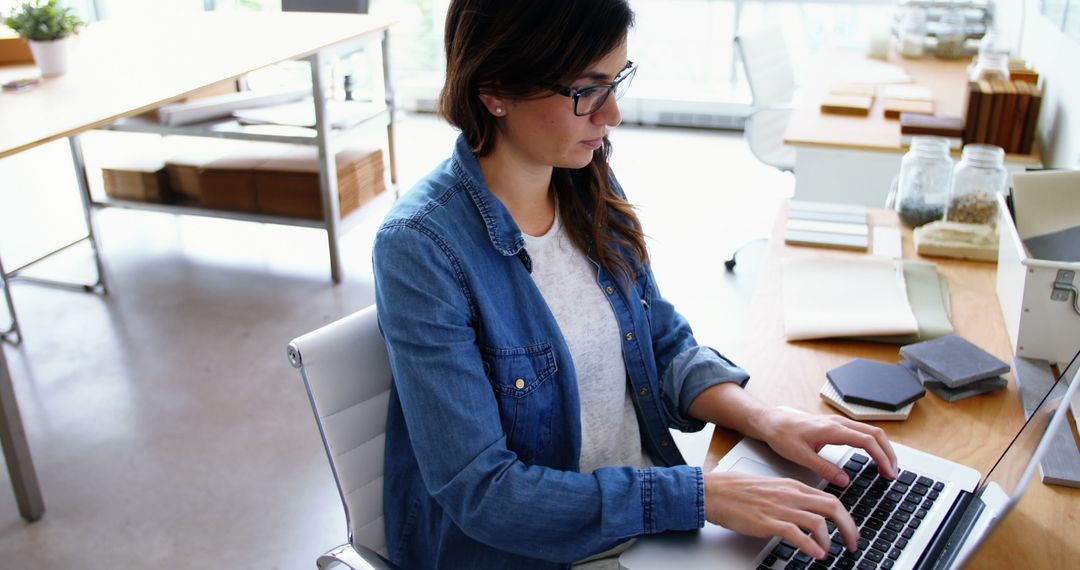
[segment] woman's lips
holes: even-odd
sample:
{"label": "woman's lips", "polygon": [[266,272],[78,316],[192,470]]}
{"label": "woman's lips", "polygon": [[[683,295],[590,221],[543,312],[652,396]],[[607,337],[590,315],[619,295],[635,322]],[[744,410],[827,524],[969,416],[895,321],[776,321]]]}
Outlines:
{"label": "woman's lips", "polygon": [[599,138],[582,141],[581,142],[585,145],[593,149],[593,150],[597,150],[601,148],[603,143],[603,137]]}

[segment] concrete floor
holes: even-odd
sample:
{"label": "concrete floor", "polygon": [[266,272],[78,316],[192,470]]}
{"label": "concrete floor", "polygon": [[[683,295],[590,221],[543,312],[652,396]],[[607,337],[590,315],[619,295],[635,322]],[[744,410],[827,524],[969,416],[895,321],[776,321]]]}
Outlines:
{"label": "concrete floor", "polygon": [[[101,296],[18,283],[12,290],[26,342],[5,349],[46,505],[45,517],[29,525],[20,518],[6,478],[0,475],[0,569],[103,568],[312,568],[316,555],[346,540],[344,516],[300,379],[285,359],[285,344],[292,338],[370,304],[374,298],[369,256],[372,236],[390,201],[376,202],[342,242],[347,278],[340,286],[330,284],[325,235],[316,230],[105,209],[97,216],[111,293]],[[739,133],[622,126],[612,136],[616,150],[613,164],[632,201],[639,205],[661,289],[689,319],[702,342],[722,349],[736,338],[763,243],[752,246],[733,275],[724,272],[722,260],[745,239],[766,236],[779,202],[791,193],[794,180],[754,161]],[[55,145],[0,161],[0,250],[9,269],[81,231],[78,200],[65,169],[66,145]],[[399,124],[398,148],[403,191],[449,153],[455,133],[432,116],[404,116]],[[92,275],[86,247],[77,247],[41,271]],[[680,445],[700,449],[706,435],[680,441]]]}

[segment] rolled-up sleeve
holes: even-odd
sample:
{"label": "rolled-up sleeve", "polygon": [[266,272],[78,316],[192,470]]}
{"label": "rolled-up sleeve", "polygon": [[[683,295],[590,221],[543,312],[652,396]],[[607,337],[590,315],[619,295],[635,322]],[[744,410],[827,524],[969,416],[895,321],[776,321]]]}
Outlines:
{"label": "rolled-up sleeve", "polygon": [[648,280],[647,293],[651,314],[650,323],[654,354],[660,377],[660,382],[668,426],[685,432],[700,431],[706,423],[690,416],[688,412],[690,405],[705,390],[720,383],[735,382],[744,387],[750,375],[714,349],[698,344],[687,321],[660,292],[650,268],[643,271],[643,277]]}

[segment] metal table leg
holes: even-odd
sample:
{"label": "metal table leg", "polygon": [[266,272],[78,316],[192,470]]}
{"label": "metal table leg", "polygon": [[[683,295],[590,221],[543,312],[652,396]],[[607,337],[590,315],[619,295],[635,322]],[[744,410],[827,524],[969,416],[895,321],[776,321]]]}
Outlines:
{"label": "metal table leg", "polygon": [[0,439],[19,511],[23,518],[31,522],[40,518],[44,512],[44,504],[25,434],[3,348],[0,345]]}
{"label": "metal table leg", "polygon": [[323,209],[323,216],[328,239],[332,281],[337,284],[343,280],[343,266],[339,244],[340,230],[340,212],[336,157],[336,147],[332,143],[332,130],[331,121],[327,109],[326,89],[329,83],[323,68],[324,58],[321,52],[307,57],[311,68],[319,160],[319,178]]}
{"label": "metal table leg", "polygon": [[2,287],[10,318],[10,324],[8,328],[0,331],[0,340],[17,345],[22,341],[21,333],[18,322],[13,302],[11,298],[9,287],[9,281],[1,260],[0,260],[0,283],[2,283]]}

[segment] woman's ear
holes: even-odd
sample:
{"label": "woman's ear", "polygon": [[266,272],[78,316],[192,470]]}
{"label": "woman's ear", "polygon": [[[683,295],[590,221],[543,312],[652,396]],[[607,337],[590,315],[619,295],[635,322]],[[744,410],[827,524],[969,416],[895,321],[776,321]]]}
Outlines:
{"label": "woman's ear", "polygon": [[479,96],[482,102],[489,113],[496,117],[502,117],[506,115],[507,110],[507,106],[504,99],[493,94],[480,92]]}

